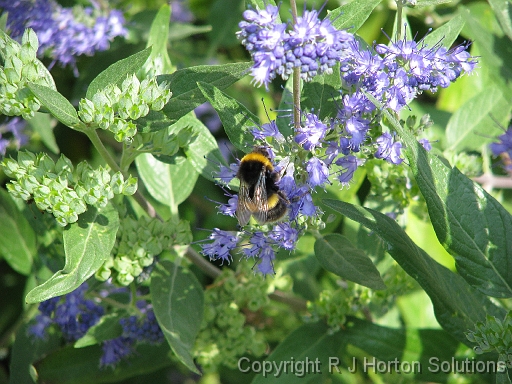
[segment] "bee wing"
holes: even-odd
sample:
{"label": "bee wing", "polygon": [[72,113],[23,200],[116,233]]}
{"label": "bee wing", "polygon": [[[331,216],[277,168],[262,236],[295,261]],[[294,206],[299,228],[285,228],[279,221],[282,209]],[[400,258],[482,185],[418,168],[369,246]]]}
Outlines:
{"label": "bee wing", "polygon": [[254,208],[252,214],[257,221],[261,224],[267,222],[268,205],[266,188],[265,173],[265,169],[262,169],[262,171],[255,187],[253,200]]}
{"label": "bee wing", "polygon": [[249,187],[246,183],[241,183],[239,191],[238,198],[236,213],[236,216],[239,222],[239,225],[242,226],[246,225],[250,221],[251,212],[248,206],[253,204],[249,196]]}

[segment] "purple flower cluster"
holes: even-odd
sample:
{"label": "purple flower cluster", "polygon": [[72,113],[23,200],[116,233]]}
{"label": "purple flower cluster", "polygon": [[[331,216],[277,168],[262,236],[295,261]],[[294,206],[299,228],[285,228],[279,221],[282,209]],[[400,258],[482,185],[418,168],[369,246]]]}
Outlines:
{"label": "purple flower cluster", "polygon": [[476,59],[467,52],[468,44],[458,46],[450,50],[440,45],[430,47],[422,42],[409,41],[404,39],[387,45],[379,44],[375,46],[375,53],[368,49],[361,49],[359,42],[355,40],[350,44],[350,48],[341,64],[341,74],[345,87],[357,94],[362,90],[366,91],[383,103],[386,107],[398,112],[420,93],[426,90],[436,92],[439,87],[445,88],[463,74],[472,72],[476,65]]}
{"label": "purple flower cluster", "polygon": [[236,232],[226,231],[215,228],[209,238],[214,242],[202,245],[202,253],[210,258],[210,260],[219,260],[229,262],[233,259],[230,252],[237,250],[247,259],[254,259],[257,266],[257,271],[265,275],[274,273],[273,262],[277,248],[282,248],[286,250],[293,250],[298,239],[299,231],[288,222],[275,224],[268,232],[257,231],[251,232],[247,231],[243,232]]}
{"label": "purple flower cluster", "polygon": [[[329,73],[334,65],[339,62],[342,82],[341,97],[337,114],[323,121],[313,112],[302,112],[302,120],[293,137],[284,138],[274,121],[252,130],[253,138],[263,146],[273,145],[268,151],[273,162],[274,150],[282,159],[278,165],[274,164],[274,171],[279,173],[281,179],[275,183],[288,199],[288,221],[270,226],[245,229],[241,232],[231,232],[215,229],[209,238],[211,242],[203,246],[203,254],[214,260],[231,261],[231,252],[236,250],[246,257],[257,259],[258,271],[264,274],[272,273],[276,249],[293,250],[300,232],[310,224],[314,226],[318,223],[316,216],[320,212],[313,202],[311,194],[316,187],[326,187],[333,175],[344,188],[350,184],[358,167],[364,164],[363,154],[371,152],[375,158],[397,165],[402,163],[402,144],[393,132],[382,131],[381,110],[369,99],[368,93],[385,107],[397,113],[422,91],[435,92],[438,87],[446,87],[464,73],[469,73],[475,68],[476,60],[467,53],[468,44],[449,50],[439,45],[430,48],[422,42],[401,40],[388,45],[375,45],[374,50],[361,48],[359,42],[350,33],[335,30],[328,18],[320,22],[317,11],[305,11],[288,30],[288,24],[279,23],[278,7],[269,4],[262,10],[249,9],[245,12],[238,36],[255,61],[252,70],[255,84],[267,86],[278,74],[285,79],[299,66],[303,80],[308,80],[320,73]],[[228,203],[219,205],[219,212],[234,217],[237,206],[237,196],[226,192]],[[236,176],[239,162],[226,167],[222,166],[218,178],[226,185]],[[424,139],[420,143],[428,150],[432,149],[430,143]]]}
{"label": "purple flower cluster", "polygon": [[[499,142],[490,144],[490,148],[494,156],[499,156],[505,154],[512,160],[512,126],[510,126],[505,133],[498,137]],[[508,171],[512,171],[512,162],[507,160],[507,163],[504,168]]]}
{"label": "purple flower cluster", "polygon": [[[298,186],[295,181],[295,172],[294,165],[285,158],[278,164],[273,169],[283,175],[277,183],[280,190],[289,198],[287,221],[274,224],[265,232],[260,230],[251,231],[250,229],[239,232],[226,231],[215,228],[208,238],[209,242],[202,245],[202,253],[211,259],[229,263],[232,259],[232,252],[236,251],[246,258],[256,260],[257,270],[264,275],[274,273],[273,262],[276,252],[280,248],[290,251],[294,249],[300,232],[300,227],[297,223],[298,216],[311,217],[317,215],[317,209],[313,203],[311,195],[311,184],[306,184]],[[234,218],[239,196],[228,193],[228,203],[219,205],[219,212]],[[239,163],[234,163],[227,167],[221,166],[219,177],[222,183],[227,185],[237,174]],[[277,130],[263,128],[253,130],[253,136],[263,138],[276,135]],[[268,126],[275,126],[274,120]]]}
{"label": "purple flower cluster", "polygon": [[37,34],[40,45],[38,55],[48,54],[53,60],[52,66],[57,62],[64,66],[70,65],[76,70],[76,56],[85,55],[92,55],[97,51],[102,51],[108,49],[110,43],[116,36],[125,36],[127,32],[124,27],[125,20],[121,12],[115,9],[106,14],[100,13],[100,6],[96,1],[91,1],[93,8],[89,7],[82,9],[80,13],[78,8],[65,8],[61,6],[54,0],[16,0],[12,1],[0,0],[0,9],[8,13],[7,25],[11,32],[12,37],[21,37],[25,28],[32,28]]}
{"label": "purple flower cluster", "polygon": [[88,329],[99,321],[104,312],[103,307],[94,301],[84,297],[88,287],[87,283],[84,283],[74,291],[62,297],[55,297],[40,303],[39,308],[40,313],[35,317],[36,323],[29,328],[29,333],[41,339],[45,338],[47,328],[54,323],[60,330],[65,339],[69,341],[75,341],[84,336]]}
{"label": "purple flower cluster", "polygon": [[267,88],[270,81],[279,75],[284,79],[288,78],[296,67],[300,68],[301,77],[307,82],[320,73],[332,73],[332,67],[343,58],[345,50],[353,39],[352,35],[344,31],[338,31],[332,25],[329,19],[319,20],[317,11],[304,11],[304,15],[297,18],[290,31],[287,31],[288,23],[278,23],[279,15],[279,8],[270,4],[263,10],[246,10],[243,15],[245,20],[239,23],[240,31],[236,34],[242,43],[250,53],[254,61],[252,72],[255,83],[259,85],[264,84]]}
{"label": "purple flower cluster", "polygon": [[27,122],[19,117],[11,118],[7,123],[0,125],[0,156],[4,156],[8,147],[12,144],[19,150],[21,146],[27,144],[28,138],[23,132]]}
{"label": "purple flower cluster", "polygon": [[142,315],[138,316],[133,315],[127,318],[122,318],[120,321],[123,331],[121,335],[113,339],[105,341],[102,346],[103,352],[100,362],[100,367],[114,367],[122,360],[134,354],[136,342],[141,342],[153,344],[159,344],[164,340],[164,336],[157,322],[152,306],[145,301],[140,301],[136,303]]}

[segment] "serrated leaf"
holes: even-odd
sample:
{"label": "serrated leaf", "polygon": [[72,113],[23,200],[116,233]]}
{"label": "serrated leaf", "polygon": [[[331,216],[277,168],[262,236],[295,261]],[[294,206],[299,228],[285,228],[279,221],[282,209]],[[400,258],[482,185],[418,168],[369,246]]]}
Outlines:
{"label": "serrated leaf", "polygon": [[207,83],[223,90],[246,75],[252,63],[235,63],[215,66],[198,66],[178,70],[171,74],[158,76],[158,82],[167,81],[170,83],[170,89],[173,94],[170,100],[162,110],[172,122],[175,122],[198,106],[204,103],[206,99],[198,88],[197,83],[199,81]]}
{"label": "serrated leaf", "polygon": [[367,0],[363,1],[353,0],[353,1],[337,8],[328,14],[328,17],[331,21],[334,27],[339,30],[348,29],[351,33],[355,33],[363,24],[368,18],[375,7],[380,4],[381,0]]}
{"label": "serrated leaf", "polygon": [[500,318],[504,317],[506,313],[504,309],[495,305],[483,294],[471,286],[459,275],[452,272],[435,261],[412,241],[399,225],[388,216],[374,210],[335,200],[323,200],[324,204],[351,219],[365,226],[376,234],[387,243],[387,252],[399,263],[401,267],[421,285],[432,301],[436,317],[441,326],[458,340],[463,343],[468,344],[464,331],[468,329],[473,329],[476,322],[485,320],[487,313]]}
{"label": "serrated leaf", "polygon": [[451,117],[446,128],[446,133],[448,149],[457,152],[464,150],[481,150],[483,145],[490,143],[495,137],[502,133],[502,129],[496,122],[507,123],[512,106],[497,86],[490,86],[463,104]]}
{"label": "serrated leaf", "polygon": [[0,255],[14,270],[23,275],[30,274],[32,266],[33,258],[36,254],[36,237],[34,231],[29,224],[27,220],[19,210],[8,192],[0,187],[0,221],[1,225],[0,236]]}
{"label": "serrated leaf", "polygon": [[119,61],[111,65],[99,74],[96,78],[91,81],[86,93],[86,98],[92,101],[92,98],[97,92],[110,84],[114,84],[120,86],[127,76],[128,75],[136,73],[147,60],[151,53],[152,48],[150,47]]}
{"label": "serrated leaf", "polygon": [[119,313],[112,313],[101,317],[98,323],[89,328],[84,336],[83,336],[74,343],[74,348],[82,348],[100,343],[106,340],[114,339],[122,334],[122,327],[119,321],[122,317]]}
{"label": "serrated leaf", "polygon": [[81,124],[76,111],[72,104],[62,95],[57,91],[45,86],[33,83],[29,83],[28,86],[37,98],[55,118],[65,125],[71,128],[77,129]]}
{"label": "serrated leaf", "polygon": [[87,211],[80,215],[77,222],[69,225],[64,231],[63,240],[66,259],[64,268],[55,273],[49,280],[33,289],[28,293],[26,299],[27,303],[36,303],[71,292],[77,288],[98,270],[107,259],[114,245],[117,231],[119,227],[119,219],[117,210],[109,203],[106,207],[98,209],[89,206]]}
{"label": "serrated leaf", "polygon": [[164,259],[152,272],[150,290],[154,311],[158,322],[171,348],[179,360],[195,373],[199,373],[190,352],[193,346],[202,321],[204,303],[203,290],[193,273],[174,264]]}
{"label": "serrated leaf", "polygon": [[387,289],[377,269],[369,257],[361,250],[353,246],[347,238],[338,234],[329,234],[316,240],[314,248],[316,255],[321,265],[329,271],[343,278],[374,289]]}
{"label": "serrated leaf", "polygon": [[[320,323],[306,324],[298,328],[289,335],[281,342],[262,364],[270,363],[272,368],[276,366],[281,368],[280,374],[276,374],[275,368],[272,374],[267,373],[265,374],[261,373],[256,376],[251,384],[264,384],[283,383],[287,384],[308,382],[317,381],[320,375],[330,373],[330,358],[337,355],[338,350],[342,344],[343,336],[343,332],[332,333],[324,323]],[[302,361],[309,369],[302,375],[297,375],[295,371],[282,369],[283,364],[290,364],[291,360],[297,362]],[[239,364],[242,371],[250,367],[249,363],[240,358]],[[305,364],[309,361],[309,365]]]}
{"label": "serrated leaf", "polygon": [[244,152],[248,152],[253,147],[254,137],[251,133],[251,129],[257,126],[259,119],[244,106],[235,99],[227,95],[214,86],[199,81],[198,86],[204,96],[210,103],[217,112],[231,143],[237,148]]}
{"label": "serrated leaf", "polygon": [[432,47],[436,46],[440,42],[442,46],[450,49],[453,43],[459,35],[465,23],[465,19],[467,16],[468,11],[463,8],[459,14],[451,18],[448,22],[437,28],[426,36],[423,41],[427,46]]}
{"label": "serrated leaf", "polygon": [[171,157],[172,165],[159,160],[151,154],[147,153],[138,156],[135,161],[139,174],[151,196],[161,203],[170,207],[173,212],[180,203],[184,201],[191,193],[198,177],[198,173],[192,164],[186,157],[179,155]]}
{"label": "serrated leaf", "polygon": [[[384,113],[401,138],[407,149],[405,152],[419,188],[426,201],[429,214],[439,242],[455,257],[457,270],[470,284],[489,296],[500,297],[512,297],[512,266],[510,262],[512,250],[512,217],[496,199],[486,192],[482,187],[465,176],[456,168],[452,168],[437,157],[430,154],[416,140],[385,108]],[[378,108],[382,108],[381,104],[370,95],[366,94]]]}

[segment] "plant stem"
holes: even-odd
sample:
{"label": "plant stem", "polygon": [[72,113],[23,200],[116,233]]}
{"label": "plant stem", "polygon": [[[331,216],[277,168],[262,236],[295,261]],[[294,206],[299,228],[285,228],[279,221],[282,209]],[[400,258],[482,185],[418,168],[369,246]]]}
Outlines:
{"label": "plant stem", "polygon": [[[117,172],[121,172],[126,179],[127,175],[121,168],[107,150],[98,135],[95,129],[89,129],[84,131],[84,132],[90,140],[103,159],[104,159],[113,171]],[[138,188],[133,196],[137,203],[142,207],[149,217],[162,219],[156,212],[156,211],[149,201],[139,192]]]}
{"label": "plant stem", "polygon": [[[301,87],[300,80],[301,82],[300,73],[300,68],[296,67],[293,70],[292,80],[293,84],[292,86],[293,106],[293,115],[294,127],[296,131],[300,128],[300,114],[301,110],[300,103],[300,93]],[[298,15],[297,12],[297,6],[295,0],[290,0],[291,12],[292,10],[293,23],[296,23]]]}
{"label": "plant stem", "polygon": [[402,33],[402,17],[403,7],[402,0],[396,0],[397,10],[397,35],[396,37],[397,41],[401,39]]}

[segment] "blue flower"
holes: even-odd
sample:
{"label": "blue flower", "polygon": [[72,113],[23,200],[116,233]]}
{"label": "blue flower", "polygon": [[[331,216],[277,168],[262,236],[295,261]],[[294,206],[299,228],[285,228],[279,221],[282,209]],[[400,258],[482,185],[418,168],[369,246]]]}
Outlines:
{"label": "blue flower", "polygon": [[338,177],[338,181],[344,186],[348,186],[353,177],[354,173],[358,166],[362,164],[361,160],[357,158],[353,155],[350,155],[340,158],[336,161],[336,165],[337,165],[344,169],[340,173]]}
{"label": "blue flower", "polygon": [[272,137],[276,139],[277,142],[282,143],[285,141],[284,137],[279,131],[275,120],[273,120],[268,123],[264,124],[260,127],[255,127],[251,132],[256,140],[264,140],[268,137]]}
{"label": "blue flower", "polygon": [[422,145],[425,150],[430,151],[432,148],[432,146],[429,140],[424,138],[418,140],[421,145]]}
{"label": "blue flower", "polygon": [[216,178],[220,179],[222,183],[227,185],[228,184],[235,178],[238,171],[239,165],[239,163],[232,163],[227,167],[221,164],[219,167],[219,171],[217,175],[216,174]]}
{"label": "blue flower", "polygon": [[29,328],[29,332],[35,336],[44,339],[46,330],[51,324],[56,324],[59,328],[66,340],[71,341],[77,340],[84,335],[90,327],[97,323],[104,313],[103,307],[91,300],[84,297],[88,287],[87,283],[84,283],[74,291],[62,297],[54,297],[39,304],[40,315],[36,316],[36,323]]}
{"label": "blue flower", "polygon": [[216,260],[220,259],[229,263],[233,259],[229,252],[233,250],[238,246],[239,239],[238,234],[234,234],[228,231],[224,231],[217,228],[214,228],[211,235],[208,238],[214,242],[202,245],[202,253],[207,256],[209,256],[210,260]]}
{"label": "blue flower", "polygon": [[133,339],[122,336],[109,340],[107,340],[103,343],[102,348],[103,353],[100,359],[100,367],[110,367],[114,368],[120,361],[133,354],[135,350],[134,347],[135,340]]}
{"label": "blue flower", "polygon": [[[110,43],[116,36],[124,36],[127,32],[124,27],[125,20],[121,12],[115,9],[106,14],[102,14],[98,5],[93,1],[94,8],[64,8],[53,0],[17,1],[10,1],[0,0],[0,6],[8,15],[7,25],[13,37],[21,36],[25,28],[32,28],[37,34],[39,41],[39,56],[48,53],[53,59],[52,65],[57,62],[64,66],[69,65],[74,68],[76,76],[76,56],[84,55],[92,55],[97,51],[102,51],[108,49]],[[74,16],[80,12],[80,17]]]}
{"label": "blue flower", "polygon": [[19,150],[21,146],[22,146],[28,143],[28,138],[23,131],[26,126],[26,121],[19,117],[15,117],[10,119],[4,124],[0,125],[0,156],[4,156],[7,148],[12,145]]}
{"label": "blue flower", "polygon": [[260,257],[260,261],[258,265],[258,270],[264,275],[270,274],[274,274],[273,261],[275,258],[275,253],[274,249],[270,246],[265,246],[265,247],[261,249],[261,252],[259,256]]}
{"label": "blue flower", "polygon": [[238,203],[238,195],[235,195],[225,192],[225,195],[229,197],[228,203],[226,204],[220,204],[218,207],[219,212],[226,216],[235,217],[235,215]]}
{"label": "blue flower", "polygon": [[258,85],[264,84],[266,88],[272,79],[279,75],[285,80],[290,76],[295,66],[300,68],[301,78],[307,81],[319,73],[331,73],[334,66],[345,54],[344,52],[353,40],[353,36],[345,31],[339,31],[334,28],[328,18],[321,21],[318,17],[318,11],[305,11],[293,24],[291,31],[287,32],[287,24],[277,22],[279,8],[268,4],[264,10],[246,10],[243,15],[245,20],[239,23],[240,31],[236,34],[242,43],[250,53],[254,62],[252,69],[253,80]]}
{"label": "blue flower", "polygon": [[144,300],[140,300],[137,305],[143,314],[142,316],[137,316],[133,315],[119,320],[123,330],[122,336],[135,341],[144,342],[155,344],[162,342],[164,338],[164,336],[159,326],[151,304],[149,304]]}
{"label": "blue flower", "polygon": [[[512,158],[512,126],[510,126],[505,133],[498,137],[499,142],[490,144],[490,148],[494,156],[499,156],[504,153],[507,154],[509,158]],[[505,168],[507,170],[512,170],[512,164],[508,164]]]}
{"label": "blue flower", "polygon": [[476,67],[476,59],[467,52],[468,44],[458,46],[449,50],[436,43],[435,47],[430,47],[425,44],[403,39],[387,45],[379,44],[375,46],[375,50],[380,56],[374,54],[367,49],[362,49],[357,41],[353,42],[342,60],[340,69],[344,85],[354,91],[362,89],[370,93],[388,107],[398,112],[422,91],[427,90],[434,92],[440,87],[446,87],[464,73],[469,73]]}
{"label": "blue flower", "polygon": [[401,164],[404,159],[400,158],[402,145],[401,143],[394,140],[394,136],[386,132],[377,139],[378,148],[375,154],[376,158],[384,159],[389,162],[396,165]]}
{"label": "blue flower", "polygon": [[308,184],[312,187],[320,186],[328,182],[329,172],[327,166],[323,161],[316,157],[313,157],[307,161],[306,170],[308,173]]}
{"label": "blue flower", "polygon": [[329,129],[318,117],[318,116],[312,113],[307,113],[305,116],[305,120],[304,125],[299,128],[297,133],[295,136],[295,142],[301,145],[307,150],[312,151],[317,147],[322,145],[322,141],[326,134]]}
{"label": "blue flower", "polygon": [[296,243],[298,239],[298,233],[297,229],[291,226],[290,222],[283,222],[285,223],[280,223],[274,226],[269,236],[272,239],[282,248],[287,250],[291,250],[295,249]]}

